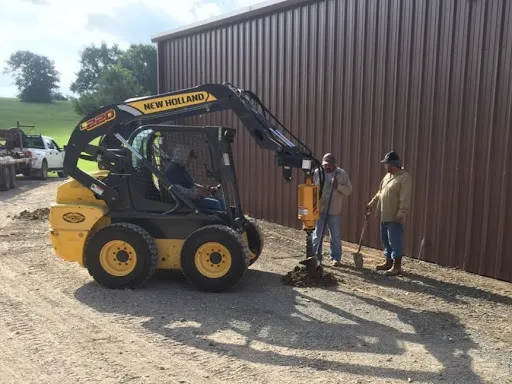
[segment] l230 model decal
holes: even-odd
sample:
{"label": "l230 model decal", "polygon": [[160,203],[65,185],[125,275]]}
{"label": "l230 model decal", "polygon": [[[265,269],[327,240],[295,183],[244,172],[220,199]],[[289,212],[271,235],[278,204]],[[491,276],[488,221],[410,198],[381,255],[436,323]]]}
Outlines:
{"label": "l230 model decal", "polygon": [[83,131],[90,131],[110,121],[115,119],[116,115],[116,113],[114,109],[110,109],[100,114],[95,117],[88,120],[80,125],[80,130]]}

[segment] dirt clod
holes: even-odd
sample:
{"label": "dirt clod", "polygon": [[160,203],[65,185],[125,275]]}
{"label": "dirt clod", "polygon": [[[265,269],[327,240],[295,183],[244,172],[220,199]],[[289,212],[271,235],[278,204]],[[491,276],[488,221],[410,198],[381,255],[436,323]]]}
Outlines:
{"label": "dirt clod", "polygon": [[27,210],[25,210],[14,216],[14,219],[19,220],[43,221],[48,220],[48,217],[50,212],[49,208],[39,208],[31,212]]}
{"label": "dirt clod", "polygon": [[333,274],[329,272],[325,272],[321,269],[313,273],[308,273],[306,267],[302,267],[296,266],[294,269],[282,277],[282,282],[286,285],[290,285],[300,287],[310,287],[321,286],[325,287],[334,286],[338,285],[338,281]]}

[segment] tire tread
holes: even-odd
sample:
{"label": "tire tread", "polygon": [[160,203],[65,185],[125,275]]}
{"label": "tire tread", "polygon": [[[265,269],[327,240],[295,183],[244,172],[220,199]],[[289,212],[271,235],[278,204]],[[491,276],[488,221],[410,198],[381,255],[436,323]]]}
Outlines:
{"label": "tire tread", "polygon": [[[217,224],[213,224],[198,229],[191,234],[185,241],[184,248],[187,247],[189,239],[193,236],[200,236],[204,232],[208,232],[213,230],[223,232],[230,236],[237,244],[242,249],[243,255],[244,269],[243,273],[240,277],[240,279],[244,276],[248,269],[250,262],[250,253],[249,249],[247,245],[243,239],[241,234],[235,230],[225,225]],[[209,286],[197,286],[201,289],[207,291],[222,291],[228,288],[226,287],[215,287],[207,285]],[[187,271],[182,269],[184,274],[190,281],[191,277],[187,275]]]}
{"label": "tire tread", "polygon": [[[136,289],[144,286],[153,275],[157,268],[158,262],[158,251],[153,239],[147,231],[141,227],[135,224],[122,222],[123,223],[115,223],[103,228],[110,228],[114,229],[119,228],[125,228],[136,233],[137,234],[142,237],[146,244],[150,254],[150,266],[149,270],[142,279],[136,279],[134,282],[128,283],[122,287],[119,287],[114,284],[106,284],[111,288],[129,288]],[[86,243],[85,250],[87,250],[88,245],[95,240],[96,235],[102,230],[99,230],[90,237]],[[92,276],[92,271],[87,267],[90,275]]]}

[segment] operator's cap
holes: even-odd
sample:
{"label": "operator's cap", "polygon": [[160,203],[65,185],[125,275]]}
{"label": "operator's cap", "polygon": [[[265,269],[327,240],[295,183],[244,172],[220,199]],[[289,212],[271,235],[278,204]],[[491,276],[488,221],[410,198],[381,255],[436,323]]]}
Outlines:
{"label": "operator's cap", "polygon": [[195,149],[191,149],[189,153],[189,157],[193,158],[194,159],[198,159],[198,157],[194,150]]}
{"label": "operator's cap", "polygon": [[335,158],[333,154],[329,153],[328,153],[324,155],[322,161],[322,165],[333,164],[335,163]]}

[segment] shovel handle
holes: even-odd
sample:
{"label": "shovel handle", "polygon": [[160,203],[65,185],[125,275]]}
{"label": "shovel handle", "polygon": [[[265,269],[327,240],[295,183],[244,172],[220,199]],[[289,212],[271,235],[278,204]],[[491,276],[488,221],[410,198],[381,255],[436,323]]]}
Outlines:
{"label": "shovel handle", "polygon": [[366,230],[368,217],[371,213],[370,212],[366,212],[365,217],[365,219],[363,227],[361,232],[359,244],[359,248],[357,253],[361,253],[360,252],[362,245],[363,238]]}

